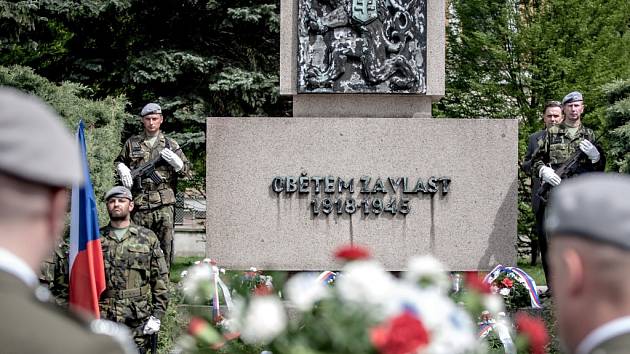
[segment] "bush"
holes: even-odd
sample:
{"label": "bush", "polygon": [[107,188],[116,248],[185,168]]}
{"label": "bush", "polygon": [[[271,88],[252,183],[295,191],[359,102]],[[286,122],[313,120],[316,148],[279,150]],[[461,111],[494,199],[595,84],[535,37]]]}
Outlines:
{"label": "bush", "polygon": [[121,148],[120,139],[124,120],[129,116],[124,110],[127,103],[126,97],[107,97],[101,100],[90,100],[91,90],[84,85],[68,82],[57,85],[38,75],[31,68],[19,66],[0,66],[0,85],[11,86],[40,97],[54,108],[62,116],[67,127],[75,133],[79,120],[83,119],[86,128],[85,133],[90,173],[96,196],[99,213],[100,223],[105,224],[108,219],[103,198],[106,191],[114,185],[114,171],[113,162]]}

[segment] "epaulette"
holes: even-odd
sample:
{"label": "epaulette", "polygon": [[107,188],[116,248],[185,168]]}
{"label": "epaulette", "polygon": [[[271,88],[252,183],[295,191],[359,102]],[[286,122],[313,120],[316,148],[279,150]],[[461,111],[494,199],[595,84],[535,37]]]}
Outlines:
{"label": "epaulette", "polygon": [[561,130],[563,130],[560,125],[554,125],[548,128],[547,129],[549,134],[556,134],[560,133]]}

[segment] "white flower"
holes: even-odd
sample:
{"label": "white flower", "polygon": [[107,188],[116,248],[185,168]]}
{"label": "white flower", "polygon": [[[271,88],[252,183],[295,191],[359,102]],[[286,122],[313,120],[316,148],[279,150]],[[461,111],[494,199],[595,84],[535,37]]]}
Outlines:
{"label": "white flower", "polygon": [[437,259],[429,255],[423,256],[415,256],[410,259],[408,265],[408,271],[404,273],[404,279],[418,285],[423,288],[431,288],[439,290],[440,292],[447,293],[450,283],[444,267]]}
{"label": "white flower", "polygon": [[199,295],[203,298],[209,298],[211,295],[213,287],[212,276],[212,269],[207,263],[200,263],[189,268],[185,278],[182,280],[182,288],[185,295],[192,299]]}
{"label": "white flower", "polygon": [[443,294],[429,289],[423,289],[416,285],[406,282],[397,282],[392,296],[386,308],[387,317],[398,315],[407,310],[417,316],[430,334],[431,340],[429,346],[422,351],[423,354],[452,354],[473,352],[478,342],[475,336],[474,324],[468,313],[456,306],[453,301]]}
{"label": "white flower", "polygon": [[315,303],[328,296],[330,290],[320,281],[318,281],[317,276],[311,273],[301,273],[293,276],[285,285],[285,291],[288,299],[299,311],[309,311]]}
{"label": "white flower", "polygon": [[[430,354],[459,354],[476,352],[478,350],[479,342],[476,337],[474,324],[468,313],[449,302],[449,304],[442,308],[441,323],[431,329],[431,340],[429,345],[423,353]],[[440,306],[437,304],[427,304],[427,308],[431,307]],[[423,320],[431,315],[423,315]]]}
{"label": "white flower", "polygon": [[371,260],[349,262],[343,269],[341,276],[337,278],[335,288],[338,292],[341,299],[345,301],[354,303],[366,307],[375,307],[368,311],[374,311],[375,315],[383,315],[380,311],[391,299],[394,290],[395,280],[378,262]]}
{"label": "white flower", "polygon": [[497,315],[503,311],[505,310],[504,307],[504,303],[503,298],[495,294],[490,294],[483,297],[483,306],[493,315]]}
{"label": "white flower", "polygon": [[281,333],[283,332],[287,324],[287,317],[281,301],[275,296],[254,296],[251,300],[247,309],[241,321],[240,331],[242,340],[247,343],[252,344],[266,344],[270,342]]}
{"label": "white flower", "polygon": [[503,296],[508,296],[510,293],[511,292],[509,288],[503,288],[499,290],[499,294]]}

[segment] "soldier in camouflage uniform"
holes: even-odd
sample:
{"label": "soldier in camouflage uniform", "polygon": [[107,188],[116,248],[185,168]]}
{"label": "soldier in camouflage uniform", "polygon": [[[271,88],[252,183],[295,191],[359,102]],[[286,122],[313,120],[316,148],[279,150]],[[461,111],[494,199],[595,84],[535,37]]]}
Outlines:
{"label": "soldier in camouflage uniform", "polygon": [[549,128],[546,135],[539,142],[538,149],[532,159],[532,175],[540,177],[544,183],[556,186],[560,184],[561,178],[554,171],[570,158],[579,149],[584,153],[580,159],[574,175],[595,171],[603,171],[605,166],[605,158],[601,149],[594,145],[595,135],[593,131],[582,124],[581,117],[584,108],[582,95],[578,92],[570,92],[562,101],[564,117],[563,123]]}
{"label": "soldier in camouflage uniform", "polygon": [[100,236],[105,267],[106,289],[102,294],[99,303],[102,318],[125,324],[131,329],[140,353],[147,353],[150,343],[150,336],[159,331],[161,318],[165,313],[168,302],[168,268],[157,238],[151,230],[131,223],[130,214],[134,207],[131,192],[124,187],[120,186],[111,189],[106,195],[107,207],[111,222],[101,229]]}
{"label": "soldier in camouflage uniform", "polygon": [[[164,135],[160,130],[163,118],[160,106],[154,103],[149,103],[142,109],[141,115],[145,131],[141,134],[133,136],[127,140],[115,163],[120,178],[123,185],[131,190],[135,197],[134,202],[136,210],[133,216],[134,222],[155,232],[159,240],[169,267],[173,260],[172,247],[173,243],[174,209],[177,178],[190,176],[190,164],[180,148],[176,141]],[[131,171],[144,163],[152,160],[160,156],[162,157],[155,169],[161,180],[159,184],[147,176],[134,180],[131,175]]]}
{"label": "soldier in camouflage uniform", "polygon": [[69,281],[69,270],[68,266],[69,252],[69,246],[66,240],[62,239],[60,243],[55,248],[53,253],[43,261],[41,266],[40,283],[44,286],[46,286],[54,297],[57,304],[62,307],[67,308],[69,295],[68,289]]}
{"label": "soldier in camouflage uniform", "polygon": [[[542,182],[555,186],[559,185],[563,179],[554,172],[580,149],[583,153],[573,174],[564,178],[571,177],[588,172],[603,171],[605,167],[605,157],[602,149],[595,145],[595,135],[593,131],[582,124],[581,117],[584,108],[582,94],[578,92],[571,92],[565,96],[562,102],[564,120],[561,124],[548,127],[545,134],[538,141],[538,146],[532,157],[531,172],[533,178],[540,178]],[[545,250],[542,254],[545,275],[550,290],[550,277]],[[541,203],[539,214],[544,216],[545,204]],[[542,239],[547,239],[543,234]]]}

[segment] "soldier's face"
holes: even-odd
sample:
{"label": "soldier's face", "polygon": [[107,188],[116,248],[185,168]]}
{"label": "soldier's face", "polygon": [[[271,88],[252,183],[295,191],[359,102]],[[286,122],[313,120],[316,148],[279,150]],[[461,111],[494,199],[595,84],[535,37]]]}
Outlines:
{"label": "soldier's face", "polygon": [[142,119],[145,131],[148,135],[154,135],[158,133],[160,129],[160,127],[163,121],[163,116],[160,114],[152,114],[142,117]]}
{"label": "soldier's face", "polygon": [[107,206],[108,212],[110,219],[116,221],[125,220],[129,218],[130,213],[133,209],[133,202],[126,198],[118,197],[113,197],[107,200]]}
{"label": "soldier's face", "polygon": [[569,103],[565,104],[563,109],[564,113],[565,119],[571,122],[575,122],[579,120],[580,120],[584,108],[582,100]]}
{"label": "soldier's face", "polygon": [[545,110],[543,118],[546,127],[549,127],[553,125],[556,125],[562,122],[563,118],[562,115],[562,111],[560,107],[549,107]]}

